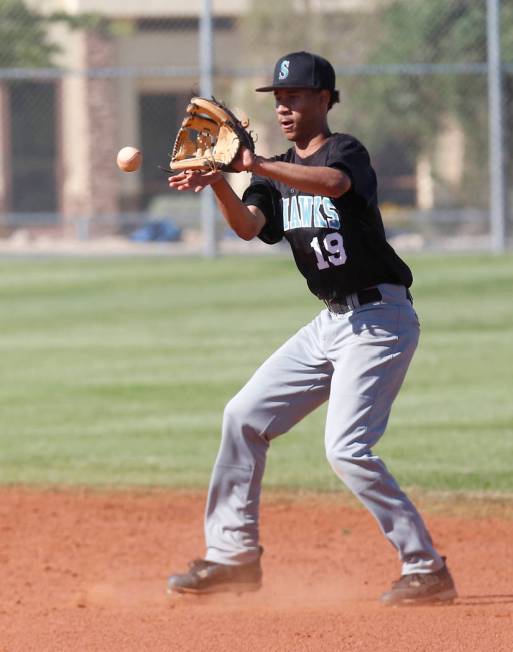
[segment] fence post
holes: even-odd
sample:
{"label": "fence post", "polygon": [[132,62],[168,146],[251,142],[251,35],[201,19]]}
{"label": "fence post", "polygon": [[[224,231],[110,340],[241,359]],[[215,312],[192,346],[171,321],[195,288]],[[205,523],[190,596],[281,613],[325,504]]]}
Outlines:
{"label": "fence post", "polygon": [[506,212],[504,154],[503,103],[503,77],[500,42],[500,0],[487,0],[487,43],[489,135],[490,206],[491,250],[497,254],[506,250]]}
{"label": "fence post", "polygon": [[[199,24],[199,57],[200,79],[200,95],[204,97],[211,97],[213,93],[213,31],[212,8],[212,0],[202,0],[202,6]],[[216,239],[216,210],[215,199],[211,188],[207,187],[201,193],[201,217],[203,241],[203,256],[211,258],[216,256],[217,252]]]}

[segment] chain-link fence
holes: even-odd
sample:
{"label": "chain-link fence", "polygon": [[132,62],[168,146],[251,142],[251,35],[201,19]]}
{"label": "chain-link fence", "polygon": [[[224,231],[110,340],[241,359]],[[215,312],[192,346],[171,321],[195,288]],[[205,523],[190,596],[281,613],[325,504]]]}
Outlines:
{"label": "chain-link fence", "polygon": [[[331,130],[353,133],[367,145],[378,175],[381,204],[388,234],[413,247],[490,247],[490,181],[489,57],[486,0],[237,0],[194,1],[142,0],[76,0],[74,14],[62,11],[70,4],[60,0],[2,0],[0,7],[0,235],[5,243],[41,237],[92,239],[103,235],[126,241],[174,241],[202,250],[202,203],[199,196],[169,191],[166,176],[157,165],[167,165],[172,142],[190,95],[200,93],[200,25],[204,8],[211,4],[213,44],[213,89],[216,96],[246,111],[258,136],[257,151],[267,156],[287,147],[277,128],[271,95],[254,93],[254,88],[271,77],[275,60],[286,52],[305,49],[315,51],[333,61],[342,100],[330,113]],[[502,116],[498,114],[500,139],[493,156],[505,163],[505,228],[511,232],[511,181],[513,168],[513,2],[501,2],[500,20]],[[144,158],[140,171],[123,175],[115,166],[116,151],[127,144],[141,148]],[[229,243],[233,240],[218,215],[215,228],[219,242]],[[236,190],[241,191],[249,179],[246,174],[230,176]]]}

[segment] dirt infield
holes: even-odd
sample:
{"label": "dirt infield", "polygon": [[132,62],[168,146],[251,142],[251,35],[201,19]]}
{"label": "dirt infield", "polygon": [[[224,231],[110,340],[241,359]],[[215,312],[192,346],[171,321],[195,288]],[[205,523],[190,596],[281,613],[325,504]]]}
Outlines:
{"label": "dirt infield", "polygon": [[384,609],[375,600],[398,575],[399,565],[393,550],[384,540],[372,518],[341,495],[265,495],[262,507],[264,586],[258,593],[243,596],[171,597],[165,594],[166,575],[172,570],[182,570],[189,558],[201,556],[203,495],[166,491],[113,492],[0,488],[0,651],[86,651],[288,651],[319,650],[336,651],[511,651],[513,647],[513,517],[496,509],[486,513],[428,513],[427,518],[439,548],[448,555],[461,597],[453,606]]}

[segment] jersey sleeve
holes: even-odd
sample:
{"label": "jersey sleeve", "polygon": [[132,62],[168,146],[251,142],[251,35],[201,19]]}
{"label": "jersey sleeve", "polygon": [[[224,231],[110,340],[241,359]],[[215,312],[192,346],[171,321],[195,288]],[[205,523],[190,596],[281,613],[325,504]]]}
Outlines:
{"label": "jersey sleeve", "polygon": [[264,215],[266,219],[266,223],[262,229],[258,236],[262,241],[268,244],[275,244],[281,241],[283,237],[283,225],[281,207],[281,196],[279,192],[268,179],[253,174],[250,185],[245,191],[242,198],[243,203],[248,206],[251,205],[258,207]]}
{"label": "jersey sleeve", "polygon": [[356,138],[341,135],[334,139],[328,154],[327,166],[339,169],[346,173],[351,179],[351,189],[368,203],[376,201],[377,189],[376,175],[371,165],[369,154],[363,145]]}

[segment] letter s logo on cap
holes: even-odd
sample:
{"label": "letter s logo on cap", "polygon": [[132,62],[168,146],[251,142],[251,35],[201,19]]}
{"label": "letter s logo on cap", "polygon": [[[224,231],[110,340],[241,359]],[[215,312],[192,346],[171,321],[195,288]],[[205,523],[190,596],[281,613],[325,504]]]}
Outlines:
{"label": "letter s logo on cap", "polygon": [[284,80],[288,77],[289,73],[289,68],[290,62],[289,60],[285,60],[281,62],[279,74],[278,76],[279,80]]}

